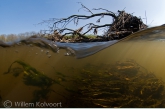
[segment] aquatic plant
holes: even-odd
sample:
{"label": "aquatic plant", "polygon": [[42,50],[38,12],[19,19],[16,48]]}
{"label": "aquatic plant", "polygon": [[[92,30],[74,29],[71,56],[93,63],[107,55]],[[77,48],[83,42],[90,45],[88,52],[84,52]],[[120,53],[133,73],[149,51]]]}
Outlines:
{"label": "aquatic plant", "polygon": [[[84,67],[85,68],[80,71],[81,73],[81,80],[80,78],[76,81],[78,88],[79,94],[76,94],[72,99],[72,104],[74,103],[75,105],[69,105],[68,103],[68,107],[130,107],[147,107],[160,107],[165,107],[164,103],[165,97],[164,82],[157,78],[154,74],[154,73],[149,72],[144,68],[132,60],[126,60],[128,61],[120,62],[115,63],[117,64],[112,65],[96,66],[88,64],[88,65]],[[98,66],[100,70],[95,70],[98,69]]]}
{"label": "aquatic plant", "polygon": [[[34,102],[34,104],[37,100],[38,102],[42,97],[42,99],[46,99],[47,98],[47,94],[50,92],[52,92],[52,89],[49,87],[52,86],[54,84],[59,84],[57,85],[63,86],[60,82],[60,81],[52,79],[48,77],[33,67],[26,63],[22,61],[18,60],[17,60],[13,62],[8,69],[8,71],[3,74],[7,74],[11,72],[11,71],[13,72],[13,76],[17,77],[18,75],[19,77],[20,73],[23,73],[23,81],[25,85],[31,86],[35,86],[41,89],[39,90],[35,90],[33,94],[34,98],[33,96],[32,102]],[[16,63],[22,66],[23,68],[24,69],[18,68],[20,67],[12,68],[13,64],[14,64]],[[58,72],[58,74],[63,76],[64,77],[66,76],[64,75],[63,75]],[[65,80],[64,78],[61,79]]]}
{"label": "aquatic plant", "polygon": [[[24,76],[24,82],[26,85],[30,85],[42,87],[46,86],[48,87],[52,85],[54,83],[61,85],[59,82],[59,81],[54,80],[46,76],[42,73],[37,70],[33,67],[32,67],[29,65],[23,62],[24,61],[16,60],[18,61],[14,61],[10,66],[11,67],[9,67],[7,72],[5,72],[5,74],[9,73],[11,70],[12,65],[15,63],[17,63],[22,66],[24,71],[23,70]],[[15,67],[14,70],[16,69]]]}
{"label": "aquatic plant", "polygon": [[[33,67],[22,61],[17,60],[12,63],[5,74],[12,72],[15,77],[19,76],[22,72],[23,76],[23,81],[25,85],[38,87],[40,89],[34,90],[33,94],[32,103],[38,101],[42,99],[48,99],[48,95],[51,91],[63,97],[66,101],[65,107],[123,107],[146,107],[144,108],[151,107],[165,107],[164,101],[165,97],[164,82],[155,76],[154,73],[150,72],[139,64],[132,60],[121,61],[114,64],[102,64],[98,65],[86,64],[83,68],[79,69],[73,68],[69,68],[69,72],[79,73],[80,75],[70,77],[65,75],[61,72],[55,71],[56,76],[52,79],[48,77]],[[62,86],[65,91],[66,91],[71,95],[66,97],[62,94],[57,92],[58,91],[50,88],[54,84]],[[60,83],[63,82],[72,82],[73,86],[65,86]],[[16,63],[22,66],[22,71],[20,67],[11,67]],[[13,73],[17,71],[19,73]]]}

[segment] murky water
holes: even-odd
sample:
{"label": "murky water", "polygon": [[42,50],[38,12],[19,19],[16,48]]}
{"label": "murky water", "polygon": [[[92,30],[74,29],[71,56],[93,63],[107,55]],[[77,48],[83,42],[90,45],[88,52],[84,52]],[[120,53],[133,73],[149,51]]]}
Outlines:
{"label": "murky water", "polygon": [[[1,107],[10,107],[12,103],[12,107],[164,107],[165,97],[164,85],[165,77],[165,26],[152,28],[136,33],[121,41],[108,42],[88,44],[62,44],[49,42],[42,39],[36,39],[24,41],[20,43],[10,44],[1,43],[0,52],[0,95]],[[58,47],[63,48],[67,49],[59,49]]]}

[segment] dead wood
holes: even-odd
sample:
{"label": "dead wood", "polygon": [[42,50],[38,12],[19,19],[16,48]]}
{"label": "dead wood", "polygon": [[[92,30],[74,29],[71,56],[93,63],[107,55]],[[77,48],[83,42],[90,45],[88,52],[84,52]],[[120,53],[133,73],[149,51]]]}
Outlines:
{"label": "dead wood", "polygon": [[[108,28],[108,30],[101,36],[103,37],[96,37],[96,41],[105,41],[117,39],[120,39],[127,36],[132,33],[140,30],[143,29],[147,28],[147,25],[144,24],[142,20],[142,19],[132,15],[132,14],[127,13],[123,10],[124,11],[120,11],[118,10],[117,14],[106,9],[101,8],[95,9],[92,10],[102,10],[107,12],[97,13],[93,13],[90,9],[86,7],[81,3],[80,3],[82,7],[81,9],[84,9],[88,11],[91,15],[88,16],[84,15],[72,15],[66,18],[58,19],[56,18],[52,19],[54,23],[53,23],[52,27],[49,28],[49,34],[51,34],[51,39],[55,41],[65,41],[63,40],[66,35],[77,36],[79,36],[75,39],[75,42],[80,42],[87,41],[87,42],[91,41],[91,39],[85,36],[85,35],[91,31],[93,31],[93,34],[97,36],[99,27],[100,28]],[[75,25],[78,25],[79,20],[85,20],[100,16],[98,17],[101,17],[95,22],[97,23],[101,22],[101,19],[105,17],[110,16],[113,20],[113,22],[111,23],[101,25],[97,25],[93,23],[89,23],[75,30],[66,27],[69,23],[74,22]],[[41,23],[48,23],[51,21],[49,20]],[[86,28],[88,29],[83,29]],[[68,31],[70,32],[65,32]],[[66,38],[65,40],[67,40]],[[62,26],[59,26],[60,25]],[[84,30],[86,31],[83,31]]]}

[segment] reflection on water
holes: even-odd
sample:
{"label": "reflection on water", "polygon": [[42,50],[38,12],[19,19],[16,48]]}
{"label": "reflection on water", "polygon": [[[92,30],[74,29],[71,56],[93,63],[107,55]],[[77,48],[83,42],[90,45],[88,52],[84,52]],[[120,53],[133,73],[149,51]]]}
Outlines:
{"label": "reflection on water", "polygon": [[[118,43],[114,42],[112,46],[108,47],[106,46],[112,45],[109,42],[105,44],[105,42],[87,46],[82,44],[76,45],[78,44],[65,44],[61,45],[57,43],[53,43],[43,39],[30,39],[17,43],[9,45],[5,43],[1,43],[0,52],[1,50],[0,59],[0,107],[4,107],[3,102],[7,100],[11,101],[13,105],[12,107],[19,107],[14,105],[15,102],[19,102],[34,103],[38,102],[43,103],[61,103],[61,107],[164,107],[165,97],[164,83],[165,79],[165,60],[165,48],[164,50],[165,42],[164,43],[165,35],[165,27],[155,27],[139,32],[133,34]],[[83,58],[75,58],[76,55],[81,57],[81,53]],[[92,55],[89,53],[96,53]],[[22,107],[26,107],[24,104]]]}

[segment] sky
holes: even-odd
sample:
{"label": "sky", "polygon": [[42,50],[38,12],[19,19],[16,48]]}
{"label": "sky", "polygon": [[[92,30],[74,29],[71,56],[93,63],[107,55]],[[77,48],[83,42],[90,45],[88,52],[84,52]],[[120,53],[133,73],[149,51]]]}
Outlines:
{"label": "sky", "polygon": [[[132,14],[138,17],[141,16],[141,18],[145,18],[145,13],[146,11],[147,19],[147,23],[150,27],[165,24],[165,0],[0,0],[0,34],[16,34],[34,31],[38,32],[41,30],[48,29],[48,28],[47,24],[37,24],[44,20],[48,20],[51,18],[64,18],[68,17],[73,14],[86,15],[90,15],[90,13],[83,10],[78,10],[82,7],[81,6],[78,2],[82,3],[94,13],[97,13],[101,11],[95,11],[91,9],[96,8],[102,8],[106,9],[115,13],[119,10],[123,10],[123,9],[128,13],[134,13]],[[73,25],[73,23],[69,24],[70,28],[78,28],[86,23],[94,22],[95,24],[96,20],[97,19],[90,19],[92,20],[84,21],[80,22],[78,26],[77,27]],[[106,23],[111,23],[110,18],[105,18],[103,19],[102,19],[100,24],[96,24],[99,25]],[[146,23],[146,19],[143,19],[143,22]]]}

